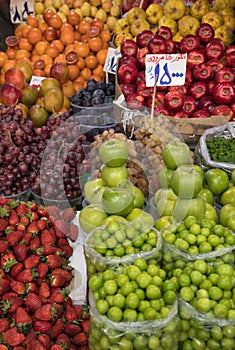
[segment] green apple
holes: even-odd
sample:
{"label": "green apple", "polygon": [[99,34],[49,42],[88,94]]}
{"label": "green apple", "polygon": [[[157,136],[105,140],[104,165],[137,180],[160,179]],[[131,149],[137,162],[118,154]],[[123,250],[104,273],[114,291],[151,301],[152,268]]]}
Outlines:
{"label": "green apple", "polygon": [[211,190],[204,188],[202,188],[198,194],[197,196],[198,196],[206,201],[206,203],[208,203],[212,205],[213,207],[214,203],[214,197],[212,192],[211,191]]}
{"label": "green apple", "polygon": [[193,164],[193,166],[194,170],[198,172],[202,177],[204,180],[204,176],[205,174],[203,170],[199,165],[195,164]]}
{"label": "green apple", "polygon": [[157,220],[155,224],[155,228],[159,231],[160,231],[168,226],[173,223],[176,223],[176,219],[172,216],[163,216],[158,219]]}
{"label": "green apple", "polygon": [[162,188],[168,188],[170,187],[170,183],[171,177],[174,171],[173,169],[170,169],[165,166],[159,170],[158,175],[157,173],[159,183]]}
{"label": "green apple", "polygon": [[141,223],[145,223],[148,224],[152,226],[154,225],[154,220],[153,216],[149,213],[139,208],[133,208],[131,212],[126,216],[126,219],[129,221],[141,221]]}
{"label": "green apple", "polygon": [[156,209],[158,217],[165,216],[170,216],[172,215],[174,210],[175,200],[171,200],[166,198],[161,198],[158,202],[156,206]]}
{"label": "green apple", "polygon": [[229,186],[229,179],[228,175],[224,170],[216,168],[214,168],[207,170],[205,173],[204,179],[205,183],[205,187],[210,189],[214,195],[219,195],[223,193]]}
{"label": "green apple", "polygon": [[100,146],[99,147],[98,151],[101,161],[106,165],[110,167],[118,167],[124,164],[126,161],[128,157],[128,151],[125,142],[120,140],[112,139],[105,142]]}
{"label": "green apple", "polygon": [[204,219],[208,219],[211,220],[216,221],[217,217],[217,213],[214,207],[210,204],[206,202],[206,208],[205,215]]}
{"label": "green apple", "polygon": [[119,167],[111,167],[104,165],[101,169],[101,175],[104,185],[106,185],[110,187],[115,187],[119,186],[122,181],[128,179],[128,172],[125,166],[123,165]]}
{"label": "green apple", "polygon": [[162,157],[165,164],[169,169],[175,169],[182,164],[186,164],[190,163],[191,152],[189,147],[188,147],[186,143],[179,141],[170,141],[164,148],[162,152]]}
{"label": "green apple", "polygon": [[140,210],[143,206],[145,202],[145,197],[143,193],[137,186],[133,186],[133,189],[132,187],[134,198],[133,203],[133,207],[136,208],[140,208]]}
{"label": "green apple", "polygon": [[106,213],[101,205],[94,205],[90,204],[82,209],[80,212],[79,217],[79,224],[82,229],[85,233],[89,233],[90,232],[94,229],[102,225],[104,220],[107,218],[108,214]]}
{"label": "green apple", "polygon": [[219,201],[221,205],[230,204],[235,205],[235,186],[231,187],[224,191],[221,195],[219,199]]}
{"label": "green apple", "polygon": [[227,223],[227,227],[234,232],[235,232],[235,214],[233,215],[231,215],[228,219]]}
{"label": "green apple", "polygon": [[94,191],[90,199],[90,204],[102,204],[102,196],[105,190],[109,188],[108,186],[103,186]]}
{"label": "green apple", "polygon": [[206,210],[206,204],[204,200],[199,197],[197,197],[190,199],[185,199],[179,198],[175,201],[174,212],[173,210],[173,215],[176,219],[178,221],[184,220],[186,217],[191,216],[195,216],[198,220],[202,220],[204,218]]}
{"label": "green apple", "polygon": [[227,224],[229,217],[235,215],[235,205],[230,204],[226,204],[220,209],[219,216],[219,221],[223,226],[227,226]]}
{"label": "green apple", "polygon": [[103,192],[102,199],[102,204],[104,208],[104,209],[108,214],[115,215],[125,216],[129,214],[133,208],[133,205],[134,197],[133,193],[125,188],[119,188],[111,187],[107,189]]}
{"label": "green apple", "polygon": [[176,200],[177,197],[171,188],[167,189],[169,188],[163,188],[165,189],[161,189],[157,190],[154,196],[154,204],[156,207],[160,199],[164,198],[167,199],[172,200]]}
{"label": "green apple", "polygon": [[92,194],[98,189],[104,185],[103,182],[102,178],[96,178],[98,179],[90,180],[89,180],[85,183],[84,188],[84,194],[86,199],[90,204],[91,200]]}
{"label": "green apple", "polygon": [[127,222],[127,219],[122,216],[116,215],[110,215],[103,221],[103,225],[107,225],[111,222],[115,221],[120,222]]}
{"label": "green apple", "polygon": [[171,184],[170,182],[171,187],[175,194],[181,198],[183,198],[187,199],[194,198],[199,193],[203,186],[203,179],[199,172],[195,170],[193,165],[189,164],[183,164],[178,167],[173,173],[171,179]]}
{"label": "green apple", "polygon": [[232,172],[231,179],[234,186],[235,184],[235,170],[233,170]]}

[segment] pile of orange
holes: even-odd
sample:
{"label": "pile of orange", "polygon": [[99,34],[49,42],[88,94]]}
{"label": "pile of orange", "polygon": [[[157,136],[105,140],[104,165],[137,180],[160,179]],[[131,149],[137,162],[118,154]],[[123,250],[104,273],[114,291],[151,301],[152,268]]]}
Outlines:
{"label": "pile of orange", "polygon": [[65,63],[68,67],[69,72],[68,79],[62,86],[63,91],[66,96],[70,97],[76,92],[85,86],[88,79],[93,78],[98,81],[103,79],[104,75],[103,69],[107,55],[108,45],[111,39],[111,34],[109,30],[104,28],[103,20],[97,19],[90,21],[80,20],[79,15],[72,9],[67,16],[67,20],[64,24],[59,15],[49,9],[44,12],[43,17],[44,21],[40,21],[34,14],[30,14],[27,18],[26,22],[19,25],[15,30],[15,36],[11,38],[7,42],[8,46],[5,52],[0,51],[0,84],[4,84],[4,75],[7,70],[15,65],[19,61],[25,61],[29,63],[33,70],[33,75],[46,77],[50,77],[50,69],[53,63],[60,62]]}

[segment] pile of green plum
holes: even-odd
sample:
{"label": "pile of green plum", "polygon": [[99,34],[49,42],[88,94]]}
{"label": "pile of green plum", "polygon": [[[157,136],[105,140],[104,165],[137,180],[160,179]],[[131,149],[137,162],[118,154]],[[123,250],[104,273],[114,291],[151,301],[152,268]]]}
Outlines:
{"label": "pile of green plum", "polygon": [[[120,266],[115,270],[110,268],[99,274],[94,274],[89,280],[88,285],[90,290],[89,301],[91,309],[91,317],[97,318],[100,322],[91,323],[89,341],[91,348],[99,350],[112,349],[123,350],[127,349],[138,350],[157,349],[178,350],[178,344],[179,335],[178,322],[173,318],[177,317],[178,309],[176,292],[171,288],[172,284],[167,280],[165,271],[158,266],[150,259],[147,263],[145,259],[140,257],[135,260],[132,264],[125,266]],[[117,330],[114,337],[113,330]],[[98,347],[94,346],[98,343]]]}
{"label": "pile of green plum", "polygon": [[99,227],[89,234],[85,244],[85,252],[88,263],[88,276],[98,271],[103,271],[107,266],[119,263],[131,263],[139,254],[146,259],[154,258],[156,263],[160,263],[162,255],[162,242],[160,233],[151,225],[137,221],[129,222],[112,220],[105,226]]}

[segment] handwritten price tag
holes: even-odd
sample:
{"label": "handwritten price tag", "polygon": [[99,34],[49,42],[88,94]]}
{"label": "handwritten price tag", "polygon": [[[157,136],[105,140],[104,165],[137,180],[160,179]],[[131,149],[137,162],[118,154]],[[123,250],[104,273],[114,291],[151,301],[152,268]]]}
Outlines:
{"label": "handwritten price tag", "polygon": [[169,86],[184,85],[185,83],[186,64],[187,58],[187,54],[178,53],[180,54],[146,54],[146,86],[150,87],[154,87],[156,82],[156,76],[157,78],[157,86]]}
{"label": "handwritten price tag", "polygon": [[28,15],[32,13],[34,13],[34,0],[11,0],[10,3],[10,8],[11,22],[15,24],[23,22],[25,22]]}
{"label": "handwritten price tag", "polygon": [[117,65],[117,61],[120,56],[121,58],[121,54],[120,51],[114,48],[108,48],[108,51],[104,67],[104,71],[112,74],[116,74]]}
{"label": "handwritten price tag", "polygon": [[34,86],[39,92],[41,84],[41,83],[46,77],[35,76],[33,75],[30,81],[30,85],[29,83],[30,86]]}

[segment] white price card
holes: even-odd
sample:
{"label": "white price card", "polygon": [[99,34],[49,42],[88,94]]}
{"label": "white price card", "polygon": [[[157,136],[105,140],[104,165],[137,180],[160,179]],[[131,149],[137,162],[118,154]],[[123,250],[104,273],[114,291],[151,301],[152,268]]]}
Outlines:
{"label": "white price card", "polygon": [[38,91],[40,90],[41,82],[47,77],[36,76],[32,76],[32,77],[29,84],[30,86],[34,86]]}
{"label": "white price card", "polygon": [[118,58],[122,56],[121,55],[120,51],[114,48],[109,47],[104,67],[104,71],[108,73],[115,74],[116,74],[117,64]]}
{"label": "white price card", "polygon": [[11,22],[15,24],[22,23],[20,22],[25,22],[28,15],[34,13],[34,0],[10,0],[10,10]]}
{"label": "white price card", "polygon": [[145,64],[146,62],[146,71],[145,69],[146,77],[146,87],[154,87],[155,85],[160,86],[170,86],[185,85],[185,80],[186,68],[187,54],[185,53],[180,53],[176,54],[147,54]]}

